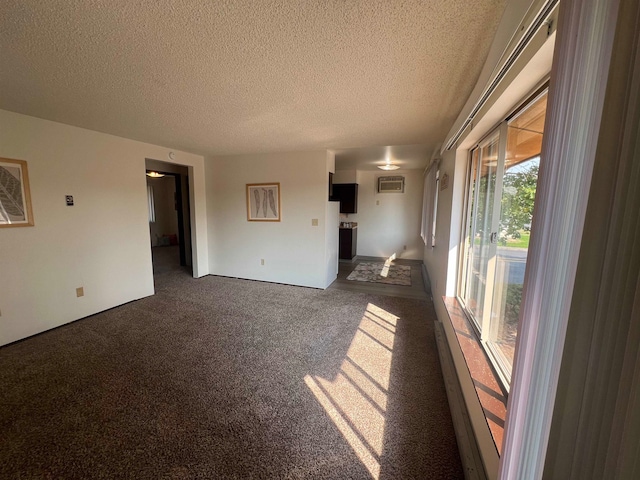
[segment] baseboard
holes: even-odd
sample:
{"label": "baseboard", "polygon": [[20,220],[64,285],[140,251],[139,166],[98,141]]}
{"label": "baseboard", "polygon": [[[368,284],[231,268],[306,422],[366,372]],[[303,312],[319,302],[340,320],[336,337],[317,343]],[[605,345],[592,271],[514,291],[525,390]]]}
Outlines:
{"label": "baseboard", "polygon": [[449,404],[460,455],[466,480],[487,480],[480,452],[473,431],[450,351],[446,339],[444,328],[440,322],[435,320],[435,336]]}

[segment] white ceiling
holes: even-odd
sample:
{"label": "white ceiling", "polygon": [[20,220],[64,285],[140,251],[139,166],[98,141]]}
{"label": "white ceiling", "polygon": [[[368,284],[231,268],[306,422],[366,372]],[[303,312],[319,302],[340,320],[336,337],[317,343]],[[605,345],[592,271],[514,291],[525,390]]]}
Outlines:
{"label": "white ceiling", "polygon": [[411,145],[341,149],[335,150],[336,156],[336,167],[340,170],[378,170],[378,166],[387,163],[387,160],[403,169],[420,169],[425,167],[431,157],[435,146],[423,144]]}
{"label": "white ceiling", "polygon": [[371,147],[409,145],[392,151],[407,160],[420,157],[426,162],[437,143],[441,143],[476,82],[506,0],[227,0],[207,1],[185,0],[3,0],[0,21],[0,108],[164,146],[205,155],[336,149],[340,161],[361,161],[370,165],[374,156],[388,149]]}

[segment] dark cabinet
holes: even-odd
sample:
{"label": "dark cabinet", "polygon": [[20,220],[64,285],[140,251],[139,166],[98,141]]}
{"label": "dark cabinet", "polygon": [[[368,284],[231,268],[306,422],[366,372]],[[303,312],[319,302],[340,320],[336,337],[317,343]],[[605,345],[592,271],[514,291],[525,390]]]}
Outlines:
{"label": "dark cabinet", "polygon": [[339,233],[339,258],[348,260],[352,259],[356,256],[357,236],[357,228],[340,228]]}
{"label": "dark cabinet", "polygon": [[333,184],[333,196],[332,200],[340,202],[340,213],[357,213],[358,184]]}
{"label": "dark cabinet", "polygon": [[333,184],[330,193],[330,201],[341,201],[341,196],[342,188],[344,184]]}

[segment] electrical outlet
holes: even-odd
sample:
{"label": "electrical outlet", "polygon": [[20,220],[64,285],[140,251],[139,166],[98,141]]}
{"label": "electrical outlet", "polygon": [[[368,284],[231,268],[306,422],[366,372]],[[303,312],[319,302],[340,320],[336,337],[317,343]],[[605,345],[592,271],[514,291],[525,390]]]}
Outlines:
{"label": "electrical outlet", "polygon": [[318,219],[312,219],[311,222],[312,226],[318,226],[319,223]]}
{"label": "electrical outlet", "polygon": [[261,258],[260,263],[263,267],[265,265],[265,261],[266,260],[262,259]]}
{"label": "electrical outlet", "polygon": [[84,291],[83,287],[78,287],[80,288],[76,288],[76,293],[77,297],[83,297],[84,295]]}

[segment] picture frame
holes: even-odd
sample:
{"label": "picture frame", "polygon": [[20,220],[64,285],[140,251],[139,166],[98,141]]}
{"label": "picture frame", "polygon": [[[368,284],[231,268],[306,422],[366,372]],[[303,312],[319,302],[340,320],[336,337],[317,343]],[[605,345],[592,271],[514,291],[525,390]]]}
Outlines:
{"label": "picture frame", "polygon": [[23,160],[0,158],[0,228],[4,228],[34,226],[28,174],[27,162]]}
{"label": "picture frame", "polygon": [[270,183],[266,183],[246,184],[247,212],[247,220],[251,222],[281,222],[281,216],[280,187],[280,182],[274,182]]}

